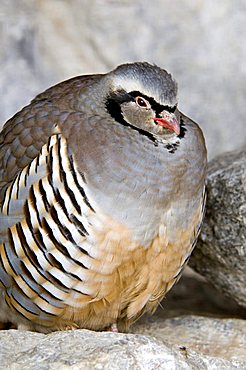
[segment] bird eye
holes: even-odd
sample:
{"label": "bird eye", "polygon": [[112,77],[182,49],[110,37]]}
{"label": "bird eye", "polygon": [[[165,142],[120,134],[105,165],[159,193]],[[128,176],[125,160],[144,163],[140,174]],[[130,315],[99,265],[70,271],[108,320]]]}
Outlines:
{"label": "bird eye", "polygon": [[142,97],[139,96],[135,98],[135,100],[138,106],[142,107],[143,108],[149,108],[150,106],[149,102]]}

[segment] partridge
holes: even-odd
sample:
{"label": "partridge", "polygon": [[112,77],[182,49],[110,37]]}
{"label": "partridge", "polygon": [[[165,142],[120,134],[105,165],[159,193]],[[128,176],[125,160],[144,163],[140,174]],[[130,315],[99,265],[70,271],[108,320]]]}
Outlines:
{"label": "partridge", "polygon": [[206,169],[206,148],[202,132],[198,125],[179,111],[177,107],[177,84],[169,73],[155,65],[138,62],[119,66],[114,70],[106,74],[78,76],[52,87],[39,95],[27,106],[5,123],[0,136],[0,321],[9,321],[18,327],[43,332],[73,328],[83,328],[101,330],[117,326],[123,331],[146,311],[153,312],[160,301],[177,280],[195,245],[202,221],[205,201],[204,184]]}

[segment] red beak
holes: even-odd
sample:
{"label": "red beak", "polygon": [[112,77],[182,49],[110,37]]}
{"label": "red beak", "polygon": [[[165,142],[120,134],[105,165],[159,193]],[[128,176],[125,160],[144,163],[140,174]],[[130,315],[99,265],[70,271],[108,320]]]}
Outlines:
{"label": "red beak", "polygon": [[178,135],[180,134],[180,126],[178,121],[175,115],[166,111],[164,111],[161,113],[162,117],[156,117],[152,118],[157,124],[174,132]]}

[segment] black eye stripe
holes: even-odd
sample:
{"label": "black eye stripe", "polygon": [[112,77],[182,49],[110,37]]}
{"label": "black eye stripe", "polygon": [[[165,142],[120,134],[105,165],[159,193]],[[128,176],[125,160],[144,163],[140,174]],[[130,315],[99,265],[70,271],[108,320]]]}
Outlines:
{"label": "black eye stripe", "polygon": [[154,98],[150,97],[147,96],[138,91],[133,91],[128,93],[128,95],[132,96],[134,98],[140,96],[138,97],[142,97],[147,100],[150,104],[153,110],[158,114],[165,110],[171,113],[175,112],[177,105],[173,106],[174,107],[166,106],[162,105],[156,102]]}
{"label": "black eye stripe", "polygon": [[176,105],[172,107],[167,105],[162,105],[156,102],[154,98],[146,96],[146,95],[138,91],[134,91],[127,93],[127,92],[123,90],[119,90],[117,91],[112,93],[107,97],[112,99],[119,104],[126,103],[126,102],[135,101],[136,96],[137,97],[142,97],[150,103],[151,107],[156,113],[157,115],[163,111],[164,110],[165,110],[171,113],[175,112],[175,111],[177,107],[177,103]]}
{"label": "black eye stripe", "polygon": [[106,98],[109,99],[113,100],[117,103],[120,104],[130,102],[135,100],[134,97],[127,93],[123,90],[119,90],[117,91],[112,93]]}

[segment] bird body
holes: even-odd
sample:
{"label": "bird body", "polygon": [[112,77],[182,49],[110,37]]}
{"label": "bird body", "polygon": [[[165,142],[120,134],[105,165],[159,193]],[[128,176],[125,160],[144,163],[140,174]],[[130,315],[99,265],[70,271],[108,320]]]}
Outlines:
{"label": "bird body", "polygon": [[44,332],[75,327],[101,330],[117,323],[120,328],[126,328],[145,311],[154,311],[159,302],[178,278],[194,247],[199,231],[204,210],[204,183],[206,167],[206,150],[201,128],[177,110],[177,87],[170,74],[156,66],[145,63],[124,64],[106,75],[80,76],[52,87],[37,97],[5,124],[0,137],[0,199],[1,203],[0,224],[0,320],[12,322],[18,326]]}

